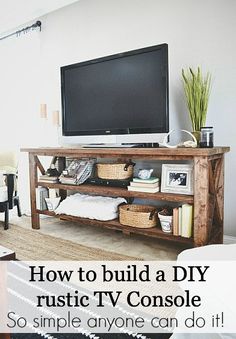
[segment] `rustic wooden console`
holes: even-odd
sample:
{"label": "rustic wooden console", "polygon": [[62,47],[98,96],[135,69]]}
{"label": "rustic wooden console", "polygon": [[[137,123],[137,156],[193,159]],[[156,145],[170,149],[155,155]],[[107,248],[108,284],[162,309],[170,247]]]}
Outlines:
{"label": "rustic wooden console", "polygon": [[[189,203],[194,205],[194,218],[193,237],[189,239],[164,233],[157,227],[146,229],[134,228],[121,225],[117,220],[109,221],[105,222],[64,215],[56,216],[64,220],[78,221],[84,224],[93,225],[122,231],[126,234],[134,233],[175,242],[181,243],[187,247],[205,245],[211,243],[222,243],[223,239],[224,189],[224,153],[229,152],[229,147],[217,147],[209,149],[190,149],[180,148],[176,149],[156,148],[28,148],[20,150],[29,153],[30,184],[31,196],[32,229],[40,229],[40,224],[39,215],[43,214],[55,216],[54,212],[36,210],[36,187],[41,186],[59,189],[60,195],[65,198],[67,189],[85,193],[109,196],[119,196],[127,198],[136,198],[183,203]],[[83,184],[79,186],[67,185],[56,183],[47,183],[38,181],[38,171],[45,175],[45,170],[40,161],[39,156],[46,156],[57,157],[61,170],[65,165],[65,157],[76,158],[88,157],[107,158],[113,158],[126,161],[130,159],[148,161],[177,161],[181,160],[192,161],[194,166],[194,195],[188,195],[165,193],[154,193],[132,192],[122,188],[96,186]]]}

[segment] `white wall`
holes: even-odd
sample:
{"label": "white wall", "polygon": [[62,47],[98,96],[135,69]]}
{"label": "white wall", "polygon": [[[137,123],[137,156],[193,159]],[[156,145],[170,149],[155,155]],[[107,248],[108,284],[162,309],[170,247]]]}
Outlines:
{"label": "white wall", "polygon": [[236,230],[234,226],[236,218],[235,197],[235,184],[233,180],[236,170],[236,147],[235,128],[236,120],[235,116],[236,98],[236,46],[235,42],[236,22],[235,18],[236,0],[91,0],[81,0],[76,3],[41,18],[43,27],[40,37],[41,41],[41,66],[42,82],[41,101],[48,103],[50,109],[60,109],[60,89],[59,66],[99,57],[119,52],[167,42],[169,46],[170,100],[170,122],[171,128],[190,128],[188,116],[184,101],[181,80],[181,68],[191,66],[202,66],[203,70],[212,72],[213,78],[213,85],[208,114],[207,124],[215,127],[215,145],[231,145],[231,153],[226,155],[225,234],[236,235]]}

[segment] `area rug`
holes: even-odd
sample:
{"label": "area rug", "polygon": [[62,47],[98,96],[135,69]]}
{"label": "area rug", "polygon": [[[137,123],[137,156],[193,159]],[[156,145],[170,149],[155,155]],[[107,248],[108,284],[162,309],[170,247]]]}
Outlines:
{"label": "area rug", "polygon": [[14,251],[18,260],[56,260],[61,261],[66,260],[70,261],[77,260],[75,261],[100,260],[140,260],[140,259],[119,254],[95,248],[88,247],[66,240],[43,234],[38,230],[30,230],[14,225],[10,225],[9,229],[7,230],[0,229],[0,245],[8,248]]}

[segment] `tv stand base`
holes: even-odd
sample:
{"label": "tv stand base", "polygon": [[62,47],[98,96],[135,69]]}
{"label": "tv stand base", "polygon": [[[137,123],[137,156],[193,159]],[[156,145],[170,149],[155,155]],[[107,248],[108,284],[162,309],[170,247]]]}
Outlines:
{"label": "tv stand base", "polygon": [[[224,208],[224,153],[229,152],[229,147],[216,147],[212,148],[196,148],[192,149],[186,148],[178,148],[174,149],[162,148],[130,148],[102,149],[97,148],[93,149],[73,148],[38,148],[22,149],[21,151],[29,153],[32,229],[40,229],[40,215],[44,214],[52,216],[56,216],[64,220],[77,221],[81,224],[86,224],[121,231],[125,233],[131,233],[140,234],[151,237],[175,242],[189,246],[202,246],[204,245],[223,242]],[[45,175],[45,170],[39,158],[44,156],[57,157],[59,170],[62,171],[65,167],[66,159],[71,158],[79,159],[85,157],[109,159],[128,161],[132,161],[137,159],[146,163],[148,167],[153,163],[160,166],[163,162],[190,161],[193,163],[195,176],[194,191],[194,195],[186,195],[174,193],[159,192],[155,193],[138,192],[130,191],[125,187],[118,187],[94,185],[85,183],[81,185],[73,185],[57,183],[40,182],[38,179],[38,171]],[[121,225],[118,220],[104,221],[100,221],[75,217],[67,215],[56,215],[50,211],[42,211],[37,209],[36,188],[40,186],[59,190],[59,194],[62,198],[66,197],[68,191],[75,191],[84,194],[117,197],[123,197],[129,199],[155,200],[160,202],[173,203],[173,206],[178,206],[186,203],[194,205],[193,214],[193,238],[186,238],[163,232],[159,227],[144,229],[137,227],[132,227]]]}

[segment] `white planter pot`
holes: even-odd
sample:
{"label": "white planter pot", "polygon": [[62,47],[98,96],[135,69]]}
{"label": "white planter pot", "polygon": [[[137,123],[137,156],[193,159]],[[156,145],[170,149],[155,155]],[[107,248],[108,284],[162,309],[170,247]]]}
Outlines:
{"label": "white planter pot", "polygon": [[168,233],[172,233],[172,226],[173,216],[166,216],[159,213],[158,212],[158,217],[159,217],[162,229],[163,232]]}

